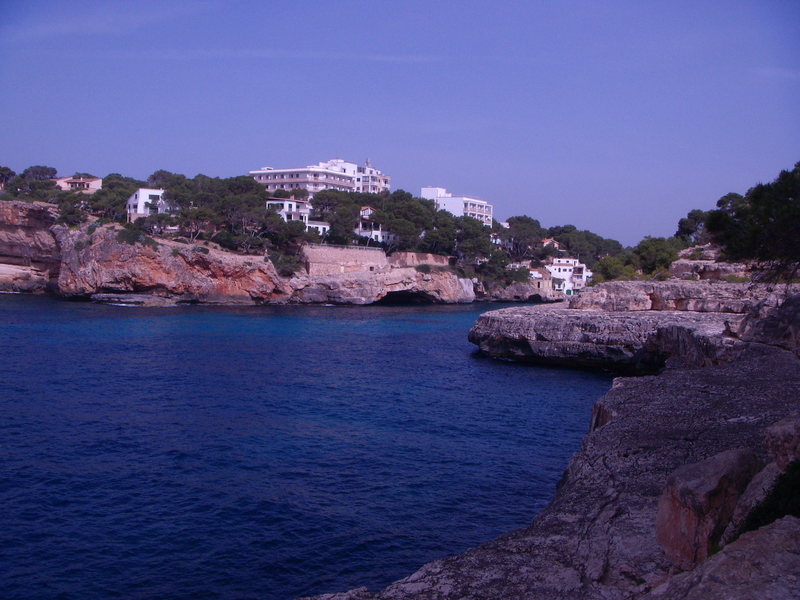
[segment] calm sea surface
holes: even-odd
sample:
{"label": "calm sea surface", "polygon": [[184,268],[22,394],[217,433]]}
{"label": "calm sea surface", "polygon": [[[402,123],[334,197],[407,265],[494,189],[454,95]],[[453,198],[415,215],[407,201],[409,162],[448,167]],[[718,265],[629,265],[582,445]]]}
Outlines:
{"label": "calm sea surface", "polygon": [[610,387],[609,375],[523,366],[478,357],[465,335],[479,313],[497,306],[293,307],[136,309],[56,301],[43,297],[0,296],[0,598],[256,598],[268,600],[367,586],[374,589],[411,573],[426,561],[456,553],[524,524],[551,499],[555,484],[586,431],[592,402]]}

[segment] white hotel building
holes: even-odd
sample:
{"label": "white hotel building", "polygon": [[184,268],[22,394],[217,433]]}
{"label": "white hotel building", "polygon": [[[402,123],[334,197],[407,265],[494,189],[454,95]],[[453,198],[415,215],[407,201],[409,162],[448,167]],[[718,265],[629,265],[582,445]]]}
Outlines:
{"label": "white hotel building", "polygon": [[266,167],[256,170],[249,171],[249,175],[264,186],[269,193],[278,190],[290,191],[297,189],[307,189],[310,200],[316,192],[326,189],[331,189],[348,192],[378,193],[390,190],[391,178],[373,167],[368,159],[363,166],[341,159],[332,159],[328,161],[305,167],[281,169]]}
{"label": "white hotel building", "polygon": [[488,226],[492,226],[493,210],[493,205],[485,201],[474,198],[462,196],[454,196],[444,188],[438,187],[423,187],[421,190],[421,197],[425,199],[434,200],[436,204],[436,208],[440,210],[445,210],[456,216],[466,216],[474,218]]}
{"label": "white hotel building", "polygon": [[553,257],[551,264],[544,265],[554,280],[553,289],[564,292],[568,297],[579,292],[586,287],[593,274],[586,265],[580,262],[578,258],[560,257]]}

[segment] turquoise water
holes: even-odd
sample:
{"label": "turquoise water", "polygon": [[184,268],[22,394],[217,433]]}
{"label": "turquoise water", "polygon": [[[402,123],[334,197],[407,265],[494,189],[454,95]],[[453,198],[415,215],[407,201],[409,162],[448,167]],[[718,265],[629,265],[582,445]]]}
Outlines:
{"label": "turquoise water", "polygon": [[0,595],[5,598],[289,598],[365,585],[374,589],[409,574],[429,560],[456,553],[527,523],[551,499],[555,484],[587,428],[592,402],[610,387],[609,375],[517,365],[478,357],[465,335],[479,313],[496,306],[273,307],[136,309],[57,301],[43,297],[1,296],[0,301],[0,437],[3,457],[0,478]]}

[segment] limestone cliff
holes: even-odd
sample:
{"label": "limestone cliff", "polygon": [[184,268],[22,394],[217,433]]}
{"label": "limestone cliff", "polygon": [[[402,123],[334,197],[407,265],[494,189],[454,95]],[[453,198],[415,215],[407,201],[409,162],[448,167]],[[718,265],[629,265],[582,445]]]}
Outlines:
{"label": "limestone cliff", "polygon": [[57,218],[57,210],[53,205],[44,203],[8,202],[4,201],[0,203],[0,291],[19,292],[43,292],[57,276],[60,263],[60,253],[55,240],[49,230]]}
{"label": "limestone cliff", "polygon": [[[0,205],[0,291],[33,292],[49,290],[64,297],[128,304],[223,303],[227,304],[296,303],[370,304],[385,299],[440,303],[463,303],[475,300],[472,280],[461,279],[447,267],[447,258],[407,253],[388,258],[381,249],[344,248],[319,246],[306,250],[306,268],[291,278],[280,277],[269,260],[263,256],[244,256],[205,245],[184,244],[164,239],[129,239],[119,225],[90,223],[74,228],[56,225],[57,209],[49,204],[2,201]],[[421,263],[429,266],[429,273],[418,270]]]}
{"label": "limestone cliff", "polygon": [[148,295],[176,302],[233,303],[247,303],[285,302],[290,291],[284,280],[278,276],[272,264],[261,257],[246,256],[164,240],[132,243],[121,242],[118,238],[122,230],[119,226],[109,225],[95,228],[70,229],[62,226],[53,227],[52,231],[61,251],[61,266],[58,278],[58,293],[63,296],[92,298],[99,294],[103,300],[113,299],[124,302],[125,294]]}
{"label": "limestone cliff", "polygon": [[414,301],[425,303],[468,303],[474,301],[475,297],[471,280],[459,278],[451,271],[434,271],[426,274],[408,267],[394,267],[371,272],[365,271],[326,275],[298,274],[289,281],[291,292],[290,303],[369,304],[383,300]]}
{"label": "limestone cliff", "polygon": [[[636,292],[630,303],[639,310],[615,313],[598,309],[530,307],[493,311],[482,316],[470,336],[493,356],[560,357],[567,363],[589,355],[593,364],[617,367],[621,361],[631,365],[646,352],[659,356],[667,367],[659,375],[616,379],[611,391],[596,402],[588,435],[571,461],[550,505],[527,526],[462,554],[429,563],[410,576],[374,593],[365,588],[323,597],[319,600],[504,599],[647,600],[768,598],[778,600],[800,597],[798,530],[800,470],[800,361],[797,356],[800,327],[800,296],[758,298],[746,290],[721,289],[703,303],[698,288],[685,288],[685,298],[672,287]],[[653,298],[667,306],[737,309],[741,312],[653,311]],[[620,306],[619,290],[596,292],[596,305]]]}

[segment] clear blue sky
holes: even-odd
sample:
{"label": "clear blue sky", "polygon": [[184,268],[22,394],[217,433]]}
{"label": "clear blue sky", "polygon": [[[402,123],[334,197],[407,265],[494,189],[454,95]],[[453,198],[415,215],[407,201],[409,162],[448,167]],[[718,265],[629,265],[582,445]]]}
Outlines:
{"label": "clear blue sky", "polygon": [[393,176],[393,186],[416,193],[425,184],[494,202],[497,219],[527,213],[547,226],[569,223],[633,245],[645,235],[672,235],[678,219],[692,208],[711,208],[720,196],[771,179],[800,160],[800,3],[796,1],[714,2],[396,1],[80,2],[0,0],[0,163],[19,171],[33,164],[53,165],[62,175],[84,170],[102,176],[114,171],[141,178],[161,168],[190,175],[233,176],[261,166],[297,167],[334,157],[371,162]]}

